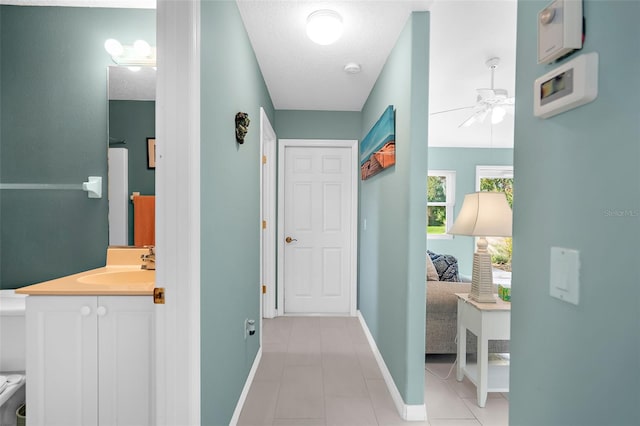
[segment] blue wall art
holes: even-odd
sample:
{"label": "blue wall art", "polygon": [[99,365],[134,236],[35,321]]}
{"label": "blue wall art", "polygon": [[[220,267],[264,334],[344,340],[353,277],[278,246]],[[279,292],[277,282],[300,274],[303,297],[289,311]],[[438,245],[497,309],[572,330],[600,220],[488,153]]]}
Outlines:
{"label": "blue wall art", "polygon": [[365,180],[394,165],[395,163],[395,118],[393,105],[389,105],[380,118],[361,142],[360,147],[360,157],[361,179]]}

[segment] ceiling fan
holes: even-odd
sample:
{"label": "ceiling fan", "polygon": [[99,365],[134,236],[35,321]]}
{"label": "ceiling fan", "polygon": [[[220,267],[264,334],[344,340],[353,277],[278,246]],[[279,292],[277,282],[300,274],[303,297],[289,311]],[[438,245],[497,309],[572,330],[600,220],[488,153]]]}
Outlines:
{"label": "ceiling fan", "polygon": [[468,127],[475,123],[483,123],[487,117],[491,116],[491,123],[496,124],[502,122],[507,112],[513,113],[514,97],[508,97],[507,90],[494,88],[494,73],[500,62],[500,58],[494,57],[487,60],[486,64],[491,72],[491,88],[482,88],[476,89],[477,93],[477,97],[476,104],[474,105],[435,112],[430,115],[434,115],[467,109],[474,109],[474,113],[460,124],[458,127]]}

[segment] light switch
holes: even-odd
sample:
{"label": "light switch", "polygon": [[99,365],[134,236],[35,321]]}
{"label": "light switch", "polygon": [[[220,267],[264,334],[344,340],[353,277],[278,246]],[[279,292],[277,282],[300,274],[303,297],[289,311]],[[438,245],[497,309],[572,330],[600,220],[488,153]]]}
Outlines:
{"label": "light switch", "polygon": [[579,270],[580,266],[579,255],[579,251],[565,248],[552,247],[550,261],[550,295],[566,302],[578,305],[579,301]]}

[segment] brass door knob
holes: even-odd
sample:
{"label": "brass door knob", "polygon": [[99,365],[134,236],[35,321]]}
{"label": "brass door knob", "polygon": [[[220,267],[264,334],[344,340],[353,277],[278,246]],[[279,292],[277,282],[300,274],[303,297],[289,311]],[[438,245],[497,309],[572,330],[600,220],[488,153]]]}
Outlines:
{"label": "brass door knob", "polygon": [[285,238],[285,242],[288,243],[290,243],[294,241],[297,241],[297,239],[294,239],[288,236]]}

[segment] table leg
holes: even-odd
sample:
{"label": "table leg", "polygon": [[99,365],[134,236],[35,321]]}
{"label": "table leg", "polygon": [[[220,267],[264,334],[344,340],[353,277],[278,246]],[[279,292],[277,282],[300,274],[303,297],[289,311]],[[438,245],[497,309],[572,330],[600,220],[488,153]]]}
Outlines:
{"label": "table leg", "polygon": [[487,398],[488,380],[488,340],[483,337],[482,330],[480,332],[480,336],[477,336],[478,347],[477,350],[477,367],[478,375],[477,379],[478,383],[477,390],[477,398],[479,407],[485,407]]}
{"label": "table leg", "polygon": [[457,381],[461,382],[463,379],[464,371],[466,364],[466,328],[462,319],[462,317],[464,314],[464,303],[460,301],[458,302],[457,319],[458,336],[457,345],[457,364],[456,375]]}

